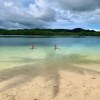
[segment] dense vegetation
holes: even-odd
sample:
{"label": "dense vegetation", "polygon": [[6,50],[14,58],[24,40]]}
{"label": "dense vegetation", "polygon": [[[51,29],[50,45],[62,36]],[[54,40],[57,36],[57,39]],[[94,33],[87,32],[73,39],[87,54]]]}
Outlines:
{"label": "dense vegetation", "polygon": [[100,36],[100,32],[97,32],[93,30],[86,30],[79,28],[77,28],[72,30],[64,29],[25,29],[11,30],[0,29],[0,35],[6,35],[4,36],[9,35],[26,35],[24,36],[29,35],[33,35],[33,36],[37,35],[41,35],[45,36],[43,35],[48,36],[66,36],[70,35],[81,36]]}

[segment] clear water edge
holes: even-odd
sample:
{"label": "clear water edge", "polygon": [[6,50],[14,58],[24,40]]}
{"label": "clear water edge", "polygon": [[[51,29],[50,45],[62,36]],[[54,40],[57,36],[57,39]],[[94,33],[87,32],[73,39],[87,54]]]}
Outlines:
{"label": "clear water edge", "polygon": [[[50,60],[59,63],[59,60],[62,65],[63,66],[67,67],[67,63],[80,64],[88,64],[88,65],[93,63],[95,64],[99,64],[100,60],[100,39],[95,37],[81,38],[72,38],[68,37],[70,38],[0,38],[0,70],[8,69],[11,68],[15,67],[19,67],[23,65],[28,65],[33,64],[33,67],[35,63],[36,64],[38,65],[40,62],[45,60],[48,64]],[[93,69],[90,65],[87,69],[91,69],[100,71],[100,70],[99,66],[93,66]],[[36,46],[36,47],[37,48],[32,50],[30,45],[33,44]],[[55,43],[57,45],[59,49],[55,50],[54,51],[54,47]],[[57,65],[55,62],[54,67]],[[65,61],[65,63],[62,62]]]}

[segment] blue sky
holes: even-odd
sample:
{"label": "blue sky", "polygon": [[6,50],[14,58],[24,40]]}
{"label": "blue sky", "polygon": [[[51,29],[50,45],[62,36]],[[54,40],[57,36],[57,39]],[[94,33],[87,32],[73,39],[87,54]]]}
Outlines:
{"label": "blue sky", "polygon": [[28,28],[26,29],[33,28],[54,28],[52,29],[58,28],[65,29],[82,28],[87,29],[100,30],[100,0],[0,0],[0,28],[9,29],[19,29]]}

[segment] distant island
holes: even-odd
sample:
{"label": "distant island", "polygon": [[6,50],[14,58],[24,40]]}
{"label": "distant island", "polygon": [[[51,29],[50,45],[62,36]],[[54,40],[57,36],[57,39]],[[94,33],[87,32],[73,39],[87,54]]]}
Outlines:
{"label": "distant island", "polygon": [[9,35],[14,36],[14,35],[21,36],[19,35],[26,36],[30,36],[28,35],[37,36],[100,36],[100,30],[99,32],[92,30],[86,30],[81,28],[77,28],[70,30],[72,29],[40,29],[36,28],[38,29],[20,29],[14,30],[0,29],[0,36],[9,36],[7,35],[11,36]]}

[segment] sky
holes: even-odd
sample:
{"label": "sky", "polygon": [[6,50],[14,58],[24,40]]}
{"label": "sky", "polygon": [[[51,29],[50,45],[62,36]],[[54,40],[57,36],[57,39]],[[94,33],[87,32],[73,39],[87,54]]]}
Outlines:
{"label": "sky", "polygon": [[0,28],[7,29],[27,29],[42,28],[47,28],[58,29],[58,28],[62,29],[66,29],[81,28],[93,30],[100,30],[100,0],[0,0]]}

